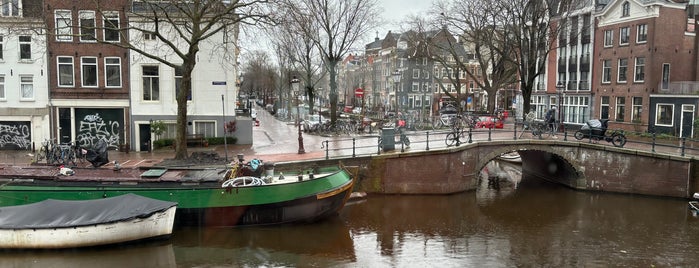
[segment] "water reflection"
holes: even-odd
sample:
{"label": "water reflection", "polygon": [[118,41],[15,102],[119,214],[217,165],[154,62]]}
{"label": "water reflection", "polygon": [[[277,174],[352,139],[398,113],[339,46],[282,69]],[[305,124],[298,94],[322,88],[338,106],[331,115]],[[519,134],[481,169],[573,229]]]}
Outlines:
{"label": "water reflection", "polygon": [[185,267],[218,265],[229,266],[248,266],[252,267],[267,266],[295,266],[311,264],[322,267],[334,265],[338,263],[352,263],[356,258],[354,254],[354,245],[348,228],[338,217],[322,222],[311,224],[259,227],[233,228],[188,228],[175,230],[172,240],[175,245],[178,266]]}
{"label": "water reflection", "polygon": [[61,250],[14,250],[0,251],[0,268],[30,268],[34,267],[41,268],[51,267],[60,268],[92,267],[107,268],[146,267],[160,268],[161,267],[176,267],[174,250],[171,243],[163,241],[151,241],[149,242],[90,248],[69,249]]}
{"label": "water reflection", "polygon": [[[62,251],[0,252],[0,267],[277,267],[542,267],[695,267],[699,260],[699,218],[692,217],[685,200],[579,191],[537,179],[518,170],[517,166],[505,163],[493,163],[488,169],[477,190],[453,195],[371,195],[364,201],[351,204],[341,211],[338,217],[312,224],[245,228],[206,228],[177,229],[166,243],[123,247]],[[498,178],[497,188],[487,182],[489,177]]]}

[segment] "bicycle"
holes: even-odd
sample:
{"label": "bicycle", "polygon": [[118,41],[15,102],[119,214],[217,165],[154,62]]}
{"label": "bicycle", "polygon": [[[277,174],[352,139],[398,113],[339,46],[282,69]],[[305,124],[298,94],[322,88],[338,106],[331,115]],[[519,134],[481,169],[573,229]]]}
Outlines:
{"label": "bicycle", "polygon": [[534,120],[529,122],[525,121],[523,124],[522,132],[520,134],[518,138],[521,138],[525,132],[530,132],[533,137],[537,137],[540,139],[545,139],[553,135],[555,136],[555,131],[556,125],[555,121],[553,124],[553,128],[548,124],[541,120]]}
{"label": "bicycle", "polygon": [[456,118],[453,119],[456,119],[452,125],[451,131],[447,134],[445,138],[445,142],[448,147],[451,146],[455,146],[453,145],[459,146],[461,143],[460,137],[464,137],[464,129],[462,128],[461,127],[463,123],[460,116]]}

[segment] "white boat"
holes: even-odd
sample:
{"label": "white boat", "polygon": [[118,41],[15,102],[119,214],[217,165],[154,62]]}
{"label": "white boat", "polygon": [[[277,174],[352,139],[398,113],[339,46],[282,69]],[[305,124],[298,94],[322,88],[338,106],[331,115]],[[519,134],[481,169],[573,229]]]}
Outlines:
{"label": "white boat", "polygon": [[500,160],[513,163],[521,163],[522,161],[521,156],[516,152],[509,152],[511,153],[506,153],[497,157],[498,160]]}
{"label": "white boat", "polygon": [[110,198],[80,201],[55,200],[51,199],[31,204],[5,207],[0,207],[0,248],[27,249],[46,249],[84,247],[128,242],[171,235],[173,227],[177,203],[148,198],[133,194],[126,194]]}

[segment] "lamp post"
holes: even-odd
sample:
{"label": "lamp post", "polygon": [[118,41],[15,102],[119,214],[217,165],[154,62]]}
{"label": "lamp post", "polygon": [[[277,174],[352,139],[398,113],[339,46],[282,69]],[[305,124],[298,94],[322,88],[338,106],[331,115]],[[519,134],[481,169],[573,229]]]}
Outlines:
{"label": "lamp post", "polygon": [[228,157],[227,138],[226,120],[225,113],[225,107],[224,94],[221,95],[222,105],[222,114],[223,132],[224,142],[224,150],[225,160],[226,162],[228,161]]}
{"label": "lamp post", "polygon": [[558,96],[558,100],[559,104],[558,107],[559,112],[558,116],[559,122],[559,128],[561,132],[565,132],[565,126],[563,120],[563,106],[562,108],[563,101],[563,97],[562,99],[564,88],[565,90],[565,86],[563,82],[559,81],[556,85],[556,89]]}
{"label": "lamp post", "polygon": [[297,113],[296,119],[296,123],[298,130],[298,141],[299,145],[298,150],[298,154],[304,154],[305,152],[303,144],[303,140],[300,122],[300,113],[299,104],[300,106],[299,95],[300,97],[299,86],[300,80],[298,79],[294,76],[292,80],[291,81],[292,90],[294,93],[296,99]]}
{"label": "lamp post", "polygon": [[398,95],[399,90],[398,86],[401,79],[402,74],[397,68],[392,74],[392,79],[395,85],[394,90],[395,90],[396,100],[396,113],[397,115],[399,111],[400,113],[400,109],[399,109],[401,102],[399,94]]}

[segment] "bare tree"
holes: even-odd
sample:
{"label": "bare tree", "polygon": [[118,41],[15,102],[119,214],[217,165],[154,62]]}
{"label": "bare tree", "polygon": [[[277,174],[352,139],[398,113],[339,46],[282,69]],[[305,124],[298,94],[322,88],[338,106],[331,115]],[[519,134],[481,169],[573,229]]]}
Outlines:
{"label": "bare tree", "polygon": [[278,79],[276,72],[276,68],[272,63],[270,56],[266,51],[258,50],[254,50],[246,56],[245,61],[244,59],[245,64],[243,68],[243,82],[241,85],[241,92],[244,92],[249,95],[253,95],[253,94],[266,100],[270,97]]}
{"label": "bare tree", "polygon": [[[254,24],[268,22],[267,0],[234,1],[228,0],[144,0],[133,1],[129,15],[131,22],[128,29],[120,32],[122,42],[109,44],[129,49],[147,58],[155,60],[173,68],[178,68],[182,70],[182,90],[176,95],[177,105],[176,151],[175,159],[187,159],[186,133],[187,127],[187,97],[191,95],[192,73],[197,63],[197,57],[201,45],[218,35],[224,35],[222,46],[235,45],[238,28],[241,24]],[[133,36],[148,36],[155,39],[164,46],[155,49],[144,46],[142,40]],[[127,33],[133,38],[126,38]],[[221,59],[226,60],[236,61],[234,59]]]}
{"label": "bare tree", "polygon": [[314,112],[315,87],[320,81],[325,73],[318,48],[313,41],[308,35],[300,35],[296,34],[306,28],[309,28],[312,23],[307,17],[297,17],[293,16],[293,8],[286,8],[286,16],[281,16],[281,25],[285,26],[272,28],[269,32],[274,46],[280,48],[280,51],[284,53],[283,57],[287,58],[293,69],[301,76],[301,80],[304,82],[305,94],[309,101],[310,114]]}
{"label": "bare tree", "polygon": [[306,24],[297,24],[293,26],[299,30],[298,35],[307,36],[318,49],[329,75],[330,90],[329,95],[331,107],[331,121],[336,123],[337,117],[338,88],[337,81],[337,66],[357,41],[376,26],[379,20],[379,9],[375,0],[286,0],[285,5],[297,20],[310,22]]}

